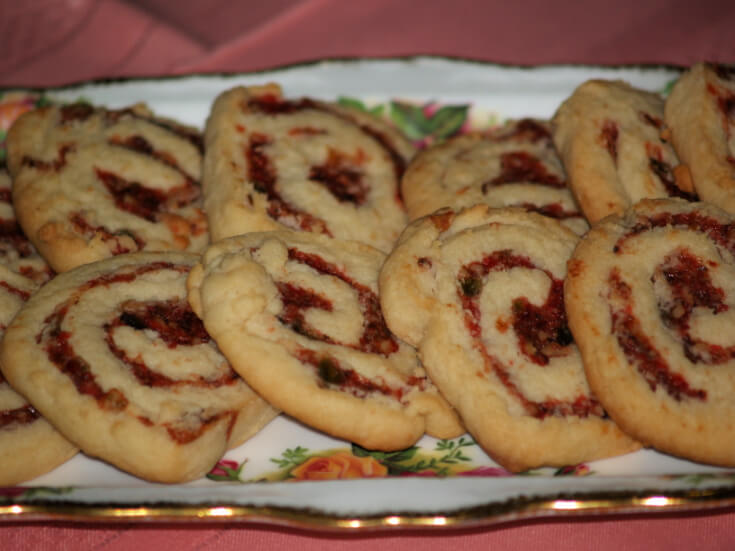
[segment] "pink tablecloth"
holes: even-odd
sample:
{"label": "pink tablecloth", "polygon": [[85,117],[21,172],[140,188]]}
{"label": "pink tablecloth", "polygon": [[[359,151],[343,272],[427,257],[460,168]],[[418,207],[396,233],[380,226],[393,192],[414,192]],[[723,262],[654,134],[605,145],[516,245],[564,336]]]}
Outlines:
{"label": "pink tablecloth", "polygon": [[[160,75],[192,72],[247,71],[325,57],[387,56],[421,54],[435,54],[514,64],[570,63],[599,64],[653,63],[686,65],[702,60],[735,63],[735,2],[714,1],[695,3],[684,0],[553,2],[538,0],[511,3],[502,1],[369,0],[361,2],[342,0],[274,0],[255,2],[176,0],[34,0],[26,2],[0,0],[0,86],[50,86],[99,77]],[[120,549],[202,551],[283,547],[324,551],[348,544],[353,551],[379,547],[385,551],[408,548],[515,549],[562,548],[566,551],[581,549],[732,549],[735,544],[735,510],[676,515],[527,521],[470,531],[338,535],[242,525],[188,525],[13,523],[0,525],[1,549],[94,549],[104,551]]]}

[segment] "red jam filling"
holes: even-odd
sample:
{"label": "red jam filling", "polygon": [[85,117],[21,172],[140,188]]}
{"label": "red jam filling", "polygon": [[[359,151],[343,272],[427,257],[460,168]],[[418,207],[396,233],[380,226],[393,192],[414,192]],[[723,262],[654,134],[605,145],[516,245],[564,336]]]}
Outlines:
{"label": "red jam filling", "polygon": [[114,198],[115,205],[120,209],[151,222],[157,222],[159,214],[167,211],[172,207],[180,208],[196,200],[200,193],[199,188],[189,181],[184,185],[165,191],[149,188],[137,182],[131,182],[113,173],[98,168],[94,170],[97,176],[103,183],[108,191]]}
{"label": "red jam filling", "polygon": [[[184,428],[173,423],[168,423],[164,425],[171,439],[177,443],[183,445],[191,442],[197,439],[209,429],[211,425],[226,417],[230,418],[228,427],[226,432],[228,440],[237,418],[237,413],[233,411],[223,411],[208,417],[198,416],[196,426]],[[146,421],[141,419],[142,424],[147,424]]]}
{"label": "red jam filling", "polygon": [[335,387],[354,396],[362,398],[372,393],[379,393],[393,398],[400,401],[409,389],[405,387],[392,388],[383,381],[373,381],[363,376],[354,370],[343,366],[340,361],[333,357],[307,349],[298,349],[296,356],[299,361],[314,368],[322,387]]}
{"label": "red jam filling", "polygon": [[277,189],[276,180],[276,171],[265,151],[265,149],[272,141],[264,134],[252,133],[245,153],[248,164],[248,175],[256,191],[265,195],[269,203],[267,212],[271,218],[292,227],[306,231],[331,235],[325,222],[305,212],[298,210],[284,200]]}
{"label": "red jam filling", "polygon": [[40,415],[29,403],[19,408],[0,411],[0,429],[10,428],[12,426],[23,425],[27,425],[40,418]]}
{"label": "red jam filling", "polygon": [[192,346],[209,343],[211,339],[200,320],[184,300],[171,300],[160,302],[145,302],[129,301],[121,305],[121,313],[104,327],[107,344],[113,355],[129,368],[141,385],[149,387],[172,387],[182,385],[204,387],[215,387],[233,383],[239,378],[234,371],[230,369],[218,378],[211,381],[199,376],[192,379],[173,379],[150,369],[139,357],[132,358],[114,343],[113,332],[117,327],[126,326],[138,330],[151,330],[171,349],[181,346]]}
{"label": "red jam filling", "polygon": [[[122,230],[115,232],[111,232],[102,226],[93,226],[79,213],[74,213],[70,215],[70,222],[78,233],[85,237],[85,239],[90,240],[95,237],[99,237],[107,245],[112,255],[117,255],[132,252],[143,249],[146,243],[143,240],[131,232],[126,230]],[[121,237],[130,237],[135,243],[137,248],[131,248],[122,244]]]}
{"label": "red jam filling", "polygon": [[669,196],[673,197],[677,197],[691,201],[697,201],[697,195],[683,190],[676,185],[673,171],[671,165],[663,160],[663,154],[660,146],[648,143],[646,143],[646,148],[649,159],[649,168],[658,178]]}
{"label": "red jam filling", "polygon": [[[352,287],[358,294],[358,298],[363,318],[363,331],[358,344],[342,344],[367,353],[381,354],[387,356],[397,351],[399,347],[395,338],[388,329],[382,314],[378,297],[371,289],[350,278],[335,265],[327,262],[318,255],[304,252],[291,248],[289,252],[289,260],[307,265],[319,273],[336,277]],[[331,309],[331,302],[321,297],[298,293],[295,298],[286,296],[284,315],[288,311],[291,319],[298,320],[297,311],[312,307],[319,307],[326,310]],[[304,301],[299,304],[298,299]]]}
{"label": "red jam filling", "polygon": [[612,157],[614,161],[617,161],[618,152],[617,149],[617,142],[619,133],[618,126],[614,121],[606,120],[603,125],[601,131],[600,138],[604,146]]}
{"label": "red jam filling", "polygon": [[543,205],[537,205],[527,202],[515,204],[515,206],[523,208],[530,212],[535,212],[551,218],[562,220],[576,218],[583,218],[583,215],[577,211],[571,211],[565,210],[563,206],[559,203],[551,203]]}
{"label": "red jam filling", "polygon": [[63,105],[60,109],[60,123],[64,124],[73,121],[83,121],[90,117],[94,112],[94,107],[87,103],[78,102],[71,104]]}
{"label": "red jam filling", "polygon": [[[486,256],[482,260],[467,264],[461,268],[458,274],[458,293],[465,315],[465,323],[478,349],[482,354],[486,364],[511,394],[521,403],[528,414],[540,419],[550,415],[586,417],[590,415],[604,416],[604,412],[598,402],[590,397],[580,396],[570,402],[553,399],[538,401],[529,400],[513,381],[509,370],[496,358],[489,353],[481,340],[481,313],[478,301],[486,275],[493,271],[503,271],[518,267],[530,269],[538,269],[528,257],[513,254],[510,250],[500,250]],[[512,325],[518,338],[520,350],[529,360],[538,365],[548,365],[550,358],[567,355],[573,339],[567,325],[563,301],[563,283],[544,270],[552,282],[546,301],[541,306],[533,305],[525,296],[513,300]]]}
{"label": "red jam filling", "polygon": [[659,385],[674,399],[680,401],[684,398],[692,398],[700,400],[706,400],[707,394],[705,390],[692,388],[683,376],[673,373],[662,355],[653,345],[641,326],[639,320],[634,316],[631,301],[631,288],[620,276],[616,270],[610,273],[608,281],[611,298],[623,305],[619,307],[611,307],[611,313],[612,331],[628,362],[635,367],[654,392]]}
{"label": "red jam filling", "polygon": [[124,148],[150,157],[176,170],[188,179],[191,179],[182,170],[174,156],[168,152],[156,150],[150,142],[142,136],[138,135],[134,135],[124,138],[114,137],[109,140],[109,143],[115,146]]}
{"label": "red jam filling", "polygon": [[433,264],[430,258],[426,257],[418,257],[417,262],[418,266],[423,269],[430,269],[433,265]]}
{"label": "red jam filling", "polygon": [[57,154],[57,158],[51,161],[44,161],[26,156],[23,157],[22,162],[23,166],[25,166],[39,170],[46,171],[59,171],[66,165],[67,161],[66,157],[69,153],[74,151],[74,146],[66,144],[59,147]]}
{"label": "red jam filling", "polygon": [[377,130],[367,125],[361,124],[347,115],[335,110],[330,109],[327,105],[318,103],[308,98],[296,100],[285,100],[272,94],[268,94],[248,100],[247,108],[270,115],[288,114],[303,110],[315,110],[328,113],[359,128],[363,132],[375,140],[388,155],[392,162],[396,179],[399,183],[406,167],[406,162],[392,144],[389,138]]}
{"label": "red jam filling", "polygon": [[283,306],[282,311],[278,317],[279,321],[300,335],[330,343],[335,343],[332,339],[306,322],[304,314],[305,310],[315,308],[331,312],[333,308],[332,302],[309,289],[302,288],[289,283],[277,282],[277,286]]}
{"label": "red jam filling", "polygon": [[11,285],[5,281],[0,281],[0,287],[4,288],[10,293],[16,295],[24,301],[29,300],[31,293],[17,288]]}
{"label": "red jam filling", "polygon": [[674,302],[659,305],[660,313],[665,324],[678,333],[684,346],[684,352],[689,361],[710,364],[721,364],[735,357],[735,346],[727,347],[711,344],[691,336],[689,332],[689,321],[694,308],[707,308],[715,315],[730,309],[724,302],[724,290],[714,286],[709,275],[709,269],[694,255],[685,250],[666,258],[655,274],[654,279],[661,278],[669,288]]}
{"label": "red jam filling", "polygon": [[490,187],[496,186],[508,183],[526,182],[530,182],[556,188],[564,188],[566,183],[557,176],[549,172],[544,163],[534,156],[526,152],[519,151],[515,152],[504,153],[501,157],[501,171],[499,175],[491,180],[482,184],[481,189],[483,193],[487,193]]}
{"label": "red jam filling", "polygon": [[659,130],[663,129],[663,121],[659,118],[654,116],[649,113],[643,111],[639,111],[639,115],[643,122]]}
{"label": "red jam filling", "polygon": [[641,217],[628,233],[621,236],[612,248],[617,255],[622,251],[622,247],[628,239],[647,230],[669,226],[686,228],[693,231],[702,232],[709,238],[735,255],[735,224],[724,224],[713,218],[696,212],[670,213],[665,212],[649,217]]}
{"label": "red jam filling", "polygon": [[130,108],[115,110],[104,110],[103,114],[105,121],[108,125],[112,125],[118,122],[122,117],[129,117],[144,121],[150,124],[167,131],[190,143],[198,150],[200,154],[204,152],[204,145],[202,135],[196,130],[175,123],[171,121],[146,116],[137,112]]}
{"label": "red jam filling", "polygon": [[[142,384],[152,386],[190,385],[208,387],[231,383],[239,377],[231,369],[217,380],[210,381],[199,377],[189,380],[173,380],[146,367],[139,358],[130,358],[114,344],[111,333],[114,328],[124,325],[138,329],[150,329],[156,331],[170,347],[208,342],[209,337],[184,302],[142,303],[132,301],[121,305],[121,313],[104,327],[108,345],[115,356],[120,358]],[[120,412],[128,407],[128,400],[121,391],[115,388],[104,390],[98,383],[88,362],[77,354],[70,341],[71,334],[62,327],[69,308],[78,302],[84,293],[97,287],[132,281],[144,274],[161,270],[171,270],[187,273],[190,267],[163,262],[155,262],[129,272],[106,274],[88,281],[44,320],[41,330],[36,337],[36,342],[42,344],[50,361],[71,380],[80,394],[88,395],[96,400],[101,409]],[[172,423],[166,425],[166,429],[173,440],[183,444],[196,439],[215,421],[229,414],[234,422],[233,412],[223,412],[207,418],[201,418],[195,428],[181,428]],[[138,417],[141,423],[151,425],[151,421],[143,417]]]}
{"label": "red jam filling", "polygon": [[309,179],[323,184],[330,193],[340,202],[349,202],[359,206],[363,204],[366,200],[369,189],[363,178],[363,172],[355,165],[359,165],[362,159],[348,156],[334,150],[330,149],[326,162],[322,165],[311,167]]}
{"label": "red jam filling", "polygon": [[568,328],[563,300],[563,281],[554,279],[545,302],[541,307],[531,303],[524,297],[517,298],[512,304],[513,314],[513,327],[518,337],[522,353],[538,365],[547,365],[551,357],[568,355],[568,346],[573,343],[573,337]]}

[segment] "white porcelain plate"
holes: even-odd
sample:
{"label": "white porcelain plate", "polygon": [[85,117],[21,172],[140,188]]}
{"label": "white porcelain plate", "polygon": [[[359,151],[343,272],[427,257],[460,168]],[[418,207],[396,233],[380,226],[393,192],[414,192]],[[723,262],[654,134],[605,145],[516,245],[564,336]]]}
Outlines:
{"label": "white porcelain plate", "polygon": [[[412,527],[463,527],[488,525],[515,519],[551,515],[640,513],[719,508],[735,504],[735,472],[695,464],[646,450],[620,457],[561,469],[541,469],[513,476],[496,466],[468,436],[446,441],[424,437],[414,448],[394,453],[372,453],[320,434],[282,416],[238,449],[230,451],[207,478],[186,485],[166,486],[146,483],[81,454],[50,473],[17,488],[0,488],[0,520],[165,520],[253,522],[345,531]],[[0,92],[0,120],[43,99],[70,101],[81,99],[115,108],[143,100],[157,113],[202,127],[215,95],[232,86],[278,81],[288,96],[307,96],[358,104],[390,119],[421,145],[468,128],[489,126],[511,117],[549,117],[577,85],[590,78],[620,78],[642,88],[665,93],[679,74],[675,69],[655,67],[548,67],[518,68],[434,58],[363,61],[328,61],[245,75],[190,76],[161,79],[100,82],[36,92]],[[362,478],[367,471],[382,475],[378,478]]]}

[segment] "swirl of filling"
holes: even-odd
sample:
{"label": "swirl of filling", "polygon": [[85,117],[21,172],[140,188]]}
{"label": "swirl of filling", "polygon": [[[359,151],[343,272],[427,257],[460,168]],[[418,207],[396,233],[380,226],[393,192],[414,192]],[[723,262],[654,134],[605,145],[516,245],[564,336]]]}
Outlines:
{"label": "swirl of filling", "polygon": [[279,322],[295,333],[306,338],[314,344],[319,342],[330,346],[324,347],[312,347],[301,345],[295,347],[293,354],[301,362],[312,369],[321,387],[334,389],[359,397],[377,393],[400,402],[415,388],[425,389],[429,383],[425,376],[410,375],[400,378],[396,372],[390,382],[383,376],[373,376],[361,373],[359,367],[329,351],[333,347],[343,347],[367,354],[375,354],[387,358],[399,354],[400,344],[388,328],[384,319],[377,293],[348,274],[344,268],[326,260],[317,253],[304,251],[296,247],[289,247],[287,253],[292,272],[306,266],[317,276],[333,279],[349,289],[348,294],[354,298],[360,318],[360,329],[348,336],[340,337],[333,327],[328,331],[319,328],[320,321],[328,328],[332,323],[324,323],[324,318],[310,316],[310,312],[332,313],[335,309],[334,299],[329,297],[326,291],[317,291],[305,285],[285,280],[274,281],[283,307],[277,317]]}
{"label": "swirl of filling", "polygon": [[[492,343],[492,337],[483,337],[483,323],[494,323],[494,330],[502,334],[511,331],[515,334],[519,352],[531,363],[541,366],[548,366],[553,358],[561,358],[574,355],[573,338],[567,325],[563,299],[563,280],[554,277],[549,271],[536,266],[529,257],[504,249],[484,255],[482,259],[464,264],[457,275],[457,293],[463,309],[465,324],[476,348],[482,356],[486,371],[494,374],[511,396],[520,402],[528,414],[540,419],[550,415],[586,417],[590,415],[603,416],[604,412],[598,401],[586,394],[580,394],[570,399],[547,398],[531,399],[525,394],[521,384],[514,376],[513,359],[499,357]],[[535,304],[523,295],[513,297],[510,301],[510,313],[504,317],[483,308],[480,299],[487,276],[493,272],[508,272],[515,269],[539,271],[545,275],[549,283],[547,293],[541,304]]]}
{"label": "swirl of filling", "polygon": [[[613,332],[625,356],[647,382],[652,391],[660,387],[677,401],[691,399],[706,401],[709,393],[699,384],[692,383],[681,370],[681,362],[662,351],[661,331],[677,343],[682,357],[691,365],[722,365],[735,357],[735,346],[723,338],[720,330],[713,332],[704,328],[728,322],[731,308],[723,274],[729,271],[727,259],[735,253],[735,224],[724,222],[711,214],[695,210],[666,211],[640,215],[631,220],[626,231],[617,238],[611,250],[621,263],[610,269],[606,283]],[[654,318],[660,325],[660,330],[652,332],[650,323],[643,323],[642,298],[634,293],[635,281],[630,274],[630,264],[643,256],[668,232],[683,232],[696,235],[707,242],[703,244],[685,240],[678,246],[669,246],[646,262],[650,275],[650,287],[656,306]]]}
{"label": "swirl of filling", "polygon": [[561,220],[576,233],[582,234],[588,227],[567,186],[565,173],[552,142],[548,122],[531,119],[520,119],[483,134],[473,133],[459,136],[421,152],[409,166],[403,185],[410,216],[414,219],[426,215],[442,207],[463,208],[478,203],[484,203],[494,207],[513,206]]}
{"label": "swirl of filling", "polygon": [[336,104],[309,99],[286,99],[275,84],[259,87],[237,87],[222,94],[216,101],[206,129],[207,148],[204,167],[205,208],[210,215],[211,229],[214,240],[251,231],[297,230],[367,243],[383,251],[389,250],[407,221],[399,183],[414,149],[410,142],[396,130],[377,117]]}
{"label": "swirl of filling", "polygon": [[[65,271],[79,264],[106,257],[142,250],[200,250],[208,240],[200,183],[203,148],[202,140],[197,131],[154,116],[143,106],[117,110],[109,110],[79,103],[68,105],[47,107],[35,113],[36,125],[19,126],[19,159],[11,164],[17,184],[13,193],[24,213],[29,209],[37,214],[20,220],[27,233],[57,271]],[[43,150],[55,151],[55,155],[46,155],[25,145],[36,126],[44,128]],[[57,253],[57,242],[69,243],[72,236],[81,238],[64,254]],[[49,200],[49,190],[64,194],[68,201]]]}
{"label": "swirl of filling", "polygon": [[[218,354],[201,322],[183,298],[157,299],[150,298],[143,300],[126,300],[109,310],[100,337],[117,370],[129,373],[122,380],[134,379],[141,387],[171,391],[182,387],[214,391],[222,387],[243,384],[241,379]],[[127,411],[145,426],[153,425],[156,414],[146,412],[146,404],[133,404],[123,387],[112,383],[117,377],[109,378],[109,369],[98,371],[96,363],[77,350],[75,331],[68,327],[68,319],[78,317],[78,308],[89,307],[89,294],[132,283],[139,279],[167,271],[180,274],[188,274],[189,266],[160,261],[117,272],[104,274],[89,280],[48,315],[36,337],[37,344],[42,347],[51,363],[72,382],[79,393],[94,398],[101,409],[113,412]],[[184,444],[199,438],[211,424],[223,418],[229,418],[232,425],[237,417],[237,408],[229,409],[226,405],[219,408],[204,408],[198,413],[185,419],[169,419],[162,424],[174,442]],[[193,366],[181,362],[180,354],[188,354],[194,354]],[[209,358],[216,360],[202,373],[201,369]],[[166,350],[175,355],[165,360]],[[174,365],[164,370],[166,360]]]}

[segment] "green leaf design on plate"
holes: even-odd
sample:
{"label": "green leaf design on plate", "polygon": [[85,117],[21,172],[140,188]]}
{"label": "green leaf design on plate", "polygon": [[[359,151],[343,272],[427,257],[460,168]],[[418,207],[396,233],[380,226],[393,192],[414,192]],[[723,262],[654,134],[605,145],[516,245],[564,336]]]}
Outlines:
{"label": "green leaf design on plate", "polygon": [[455,134],[460,130],[467,120],[470,105],[445,105],[432,112],[432,103],[421,106],[401,101],[392,101],[390,116],[394,124],[411,139],[417,141],[431,137],[437,140],[445,139]]}
{"label": "green leaf design on plate", "polygon": [[292,449],[290,448],[282,452],[281,458],[271,458],[270,461],[276,464],[281,469],[288,469],[297,466],[305,461],[309,455],[309,449],[298,446]]}
{"label": "green leaf design on plate", "polygon": [[236,461],[221,459],[215,466],[205,477],[213,481],[246,482],[241,479],[241,471],[247,462],[247,458],[238,464]]}
{"label": "green leaf design on plate", "polygon": [[469,108],[468,105],[451,105],[447,106],[443,106],[434,113],[429,120],[430,135],[439,139],[447,138],[458,132],[462,127],[466,121]]}
{"label": "green leaf design on plate", "polygon": [[0,490],[0,501],[11,501],[19,498],[24,500],[44,496],[50,496],[65,495],[74,491],[76,487],[70,486],[61,486],[57,487],[43,486],[39,486],[35,487],[23,487],[3,488],[4,493]]}
{"label": "green leaf design on plate", "polygon": [[470,462],[471,458],[463,453],[463,448],[477,445],[473,440],[464,436],[454,440],[439,440],[433,452],[427,452],[416,446],[393,452],[370,451],[353,444],[352,449],[353,455],[360,457],[371,456],[385,466],[388,470],[388,475],[423,474],[432,474],[438,476],[446,476],[453,474],[455,465],[465,462]]}
{"label": "green leaf design on plate", "polygon": [[422,107],[413,104],[396,101],[391,101],[390,119],[409,139],[416,140],[421,140],[430,134],[430,126]]}
{"label": "green leaf design on plate", "polygon": [[369,113],[377,117],[381,117],[384,113],[385,107],[383,104],[378,104],[372,107],[368,107],[363,101],[355,98],[342,96],[338,98],[337,103],[342,106],[358,110]]}

